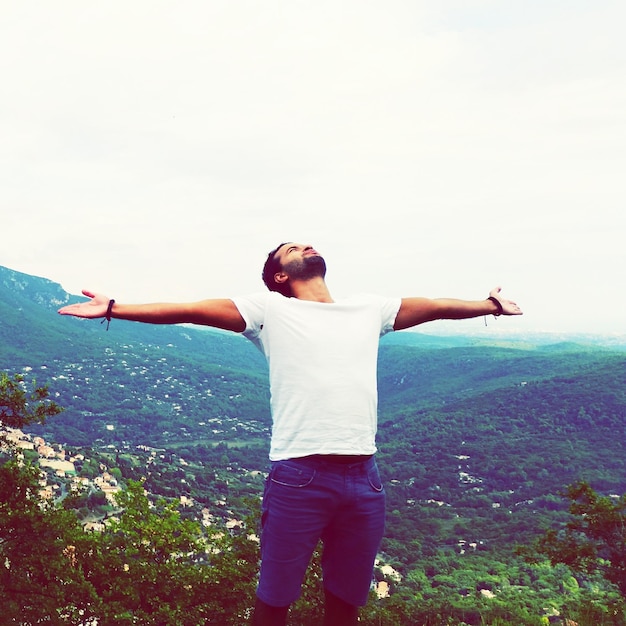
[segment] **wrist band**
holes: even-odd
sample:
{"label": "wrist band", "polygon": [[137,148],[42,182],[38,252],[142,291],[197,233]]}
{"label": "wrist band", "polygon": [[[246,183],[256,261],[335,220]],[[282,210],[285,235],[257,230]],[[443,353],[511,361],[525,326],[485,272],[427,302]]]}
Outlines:
{"label": "wrist band", "polygon": [[492,315],[497,316],[499,316],[503,314],[503,309],[502,305],[498,299],[492,296],[490,296],[486,299],[491,301],[495,304],[497,308],[497,312]]}
{"label": "wrist band", "polygon": [[104,318],[101,322],[102,325],[106,320],[107,324],[106,330],[108,331],[109,330],[109,326],[111,319],[111,314],[112,308],[115,302],[115,300],[114,299],[110,299],[108,305],[106,313]]}

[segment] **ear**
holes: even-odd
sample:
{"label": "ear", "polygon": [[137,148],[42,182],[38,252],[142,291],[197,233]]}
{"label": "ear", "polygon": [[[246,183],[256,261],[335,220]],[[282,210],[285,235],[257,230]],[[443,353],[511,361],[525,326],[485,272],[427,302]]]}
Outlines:
{"label": "ear", "polygon": [[274,274],[274,281],[279,284],[283,284],[283,283],[287,282],[288,278],[289,278],[287,274],[285,272],[281,271]]}

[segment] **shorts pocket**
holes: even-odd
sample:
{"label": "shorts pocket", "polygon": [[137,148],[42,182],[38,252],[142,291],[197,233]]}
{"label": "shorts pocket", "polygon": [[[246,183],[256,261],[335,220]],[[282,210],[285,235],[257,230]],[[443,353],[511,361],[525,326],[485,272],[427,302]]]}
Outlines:
{"label": "shorts pocket", "polygon": [[302,488],[308,486],[313,481],[316,472],[312,468],[288,462],[277,462],[275,466],[271,469],[270,478],[271,482],[280,485],[296,488]]}

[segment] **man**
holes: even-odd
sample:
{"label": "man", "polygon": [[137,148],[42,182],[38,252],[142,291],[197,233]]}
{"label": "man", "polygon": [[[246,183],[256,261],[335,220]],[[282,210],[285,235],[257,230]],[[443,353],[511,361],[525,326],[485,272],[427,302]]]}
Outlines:
{"label": "man", "polygon": [[387,332],[409,328],[435,319],[463,319],[491,314],[518,315],[523,313],[514,302],[500,298],[500,287],[493,289],[486,300],[392,298],[364,295],[334,302],[325,281],[326,262],[310,244],[284,243],[268,254],[262,275],[269,292],[231,299],[212,299],[191,303],[119,304],[102,295],[82,292],[92,300],[59,309],[60,314],[91,318],[116,318],[156,324],[194,323],[242,333],[258,346],[268,359],[273,423],[270,453],[271,469],[266,483],[262,507],[261,567],[253,623],[257,626],[283,626],[286,622],[289,606],[297,599],[313,550],[321,538],[324,546],[322,559],[326,626],[351,626],[358,622],[358,607],[366,604],[375,560],[384,529],[385,495],[374,458],[377,414],[376,368],[379,338]]}

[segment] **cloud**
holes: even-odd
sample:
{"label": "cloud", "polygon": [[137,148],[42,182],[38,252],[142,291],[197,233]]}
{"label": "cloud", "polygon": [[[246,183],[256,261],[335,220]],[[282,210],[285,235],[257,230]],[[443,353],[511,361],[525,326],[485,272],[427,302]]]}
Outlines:
{"label": "cloud", "polygon": [[[403,295],[479,297],[495,283],[504,283],[533,312],[515,325],[624,330],[624,300],[615,291],[623,264],[623,188],[626,94],[623,78],[626,49],[620,30],[626,11],[620,2],[530,2],[519,5],[497,2],[317,2],[165,3],[21,2],[5,9],[0,27],[0,64],[6,96],[0,103],[0,178],[4,210],[3,265],[58,280],[71,290],[99,286],[127,299],[221,296],[261,288],[258,271],[268,249],[284,239],[311,241],[330,259],[329,283],[338,292],[373,290]],[[598,313],[586,294],[613,305]]]}

